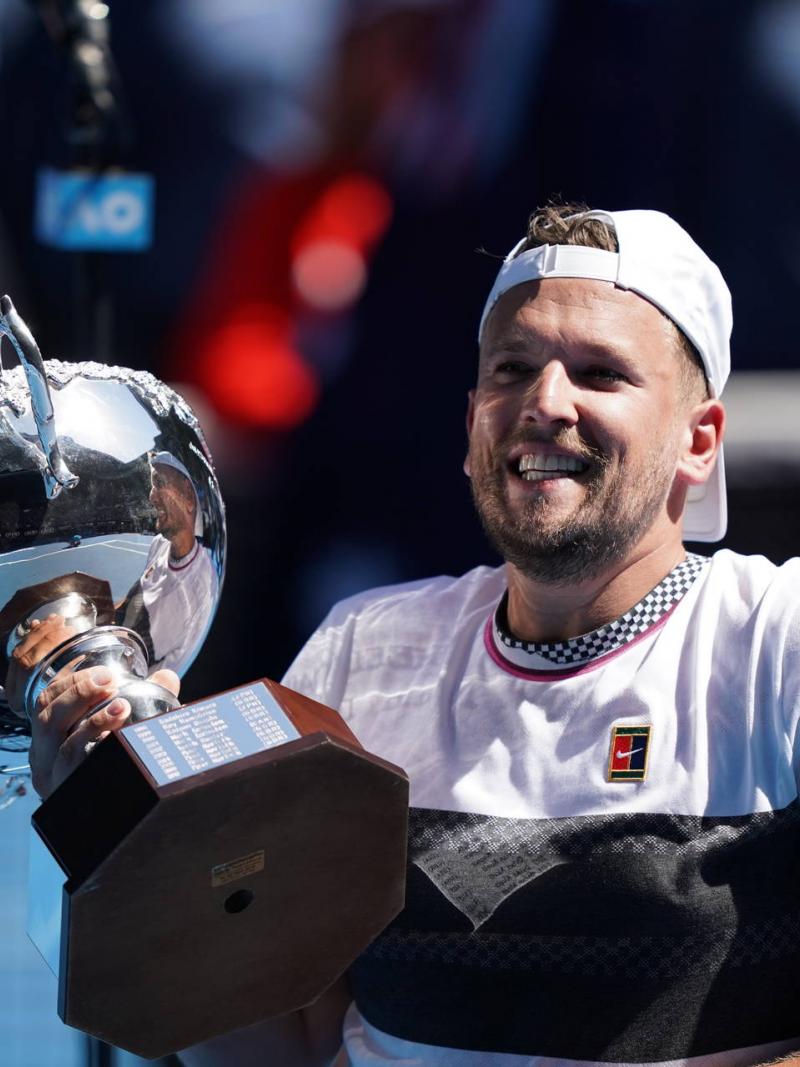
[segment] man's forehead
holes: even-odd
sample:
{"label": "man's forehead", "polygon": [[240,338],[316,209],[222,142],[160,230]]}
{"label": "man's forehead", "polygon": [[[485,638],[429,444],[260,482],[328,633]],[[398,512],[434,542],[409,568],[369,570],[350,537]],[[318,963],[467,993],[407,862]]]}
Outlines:
{"label": "man's forehead", "polygon": [[665,316],[644,297],[608,282],[589,279],[551,278],[526,282],[513,287],[501,296],[489,314],[481,343],[481,351],[492,350],[500,344],[514,348],[528,344],[540,333],[546,336],[552,332],[573,336],[589,345],[627,347],[628,342],[635,344],[656,330],[659,341],[668,341],[668,333],[664,328]]}
{"label": "man's forehead", "polygon": [[151,467],[153,478],[159,478],[163,481],[176,486],[180,486],[189,485],[189,480],[179,471],[167,464],[153,463]]}

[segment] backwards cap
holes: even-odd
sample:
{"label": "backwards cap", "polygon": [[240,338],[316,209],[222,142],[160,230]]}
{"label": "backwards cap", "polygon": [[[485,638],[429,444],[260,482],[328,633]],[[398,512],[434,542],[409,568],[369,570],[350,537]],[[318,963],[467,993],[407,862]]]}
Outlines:
{"label": "backwards cap", "polygon": [[[544,245],[521,252],[528,239],[524,237],[506,257],[486,302],[481,319],[478,338],[480,343],[489,313],[503,294],[513,287],[529,281],[552,277],[584,278],[607,281],[641,295],[665,313],[693,343],[702,359],[712,396],[719,397],[730,373],[731,295],[719,269],[681,227],[664,213],[646,210],[613,212],[594,210],[577,217],[595,218],[609,223],[616,233],[619,252],[576,245]],[[686,540],[717,541],[723,537],[728,523],[723,454],[721,448],[713,471],[706,484],[690,488],[684,515],[683,535]]]}

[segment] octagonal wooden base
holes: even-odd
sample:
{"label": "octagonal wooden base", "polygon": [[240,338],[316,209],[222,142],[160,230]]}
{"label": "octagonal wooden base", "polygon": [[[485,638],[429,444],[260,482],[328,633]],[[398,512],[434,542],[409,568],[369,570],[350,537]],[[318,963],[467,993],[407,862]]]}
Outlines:
{"label": "octagonal wooden base", "polygon": [[66,1023],[150,1059],[313,1002],[402,908],[404,891],[408,782],[401,770],[363,751],[337,713],[265,679],[265,684],[301,735],[298,739],[167,785],[157,786],[122,733],[105,740],[34,814],[34,826],[65,872],[59,967],[59,1014]]}

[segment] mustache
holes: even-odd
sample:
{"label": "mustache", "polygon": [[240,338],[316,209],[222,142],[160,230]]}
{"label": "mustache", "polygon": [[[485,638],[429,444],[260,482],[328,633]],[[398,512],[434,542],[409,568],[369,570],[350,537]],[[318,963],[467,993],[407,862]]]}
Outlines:
{"label": "mustache", "polygon": [[520,430],[511,434],[501,442],[500,449],[504,454],[518,447],[532,446],[543,444],[563,450],[576,457],[588,463],[603,466],[608,465],[609,460],[606,454],[597,446],[584,441],[576,431],[566,430],[551,434],[546,434],[529,430]]}

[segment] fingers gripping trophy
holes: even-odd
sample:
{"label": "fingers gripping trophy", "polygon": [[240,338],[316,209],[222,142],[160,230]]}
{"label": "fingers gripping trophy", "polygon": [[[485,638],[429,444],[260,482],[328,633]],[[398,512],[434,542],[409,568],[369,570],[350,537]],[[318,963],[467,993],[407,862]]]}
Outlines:
{"label": "fingers gripping trophy", "polygon": [[34,785],[45,800],[33,817],[28,927],[31,937],[58,978],[58,1011],[65,1022],[142,1056],[159,1056],[313,1002],[402,907],[408,782],[400,770],[365,752],[337,713],[265,678],[181,708],[177,684],[202,645],[220,597],[226,554],[224,508],[212,462],[196,417],[182,398],[149,373],[94,363],[44,362],[33,336],[7,296],[0,299],[0,339],[9,339],[20,365],[0,372],[0,659],[6,702],[2,720],[5,734],[32,734],[31,763]]}

